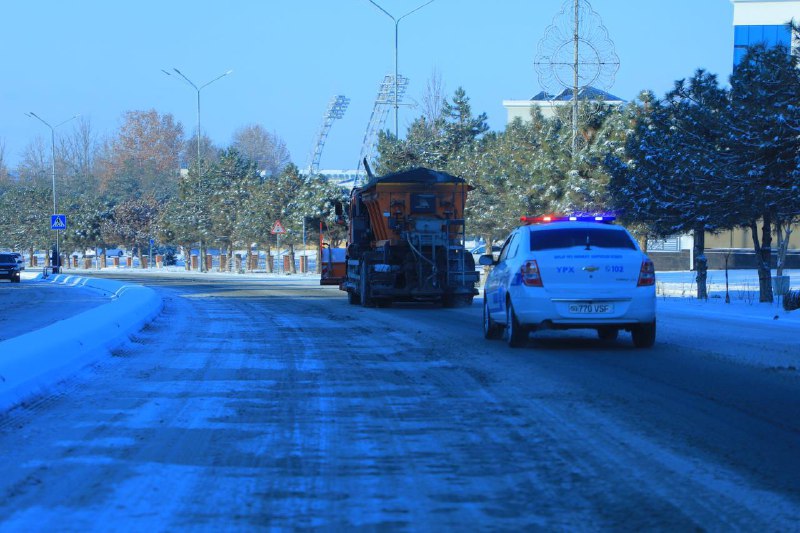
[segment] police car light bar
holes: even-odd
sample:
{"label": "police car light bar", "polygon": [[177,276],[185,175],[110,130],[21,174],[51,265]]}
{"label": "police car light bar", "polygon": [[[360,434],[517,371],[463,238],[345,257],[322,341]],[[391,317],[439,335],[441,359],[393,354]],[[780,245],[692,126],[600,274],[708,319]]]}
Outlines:
{"label": "police car light bar", "polygon": [[525,216],[520,217],[520,221],[525,224],[537,224],[555,222],[571,221],[586,222],[594,222],[609,223],[614,221],[616,217],[612,215],[573,215],[569,216],[555,215],[545,215],[537,217]]}

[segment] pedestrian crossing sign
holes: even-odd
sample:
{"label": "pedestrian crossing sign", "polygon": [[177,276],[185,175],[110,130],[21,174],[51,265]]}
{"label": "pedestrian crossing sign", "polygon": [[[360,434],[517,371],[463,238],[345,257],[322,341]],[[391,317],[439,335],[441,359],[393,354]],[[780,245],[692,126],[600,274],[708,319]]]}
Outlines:
{"label": "pedestrian crossing sign", "polygon": [[67,225],[66,218],[66,214],[55,214],[51,216],[51,230],[66,230]]}

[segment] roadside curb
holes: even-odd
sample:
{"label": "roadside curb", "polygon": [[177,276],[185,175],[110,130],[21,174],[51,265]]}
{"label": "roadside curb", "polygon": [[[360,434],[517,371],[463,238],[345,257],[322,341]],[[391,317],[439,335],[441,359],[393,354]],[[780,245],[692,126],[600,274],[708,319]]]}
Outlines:
{"label": "roadside curb", "polygon": [[5,410],[23,401],[28,397],[64,378],[91,362],[108,356],[114,348],[126,342],[130,335],[138,331],[161,311],[163,302],[156,292],[144,286],[116,281],[60,274],[44,278],[37,276],[35,281],[85,288],[101,292],[109,297],[109,302],[41,329],[0,342],[0,352],[3,356],[0,360],[0,410]]}

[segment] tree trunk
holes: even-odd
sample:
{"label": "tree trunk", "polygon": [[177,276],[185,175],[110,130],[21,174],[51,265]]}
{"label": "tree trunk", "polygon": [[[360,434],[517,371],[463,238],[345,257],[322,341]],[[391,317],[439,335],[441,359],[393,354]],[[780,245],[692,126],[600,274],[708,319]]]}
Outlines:
{"label": "tree trunk", "polygon": [[[771,278],[771,246],[772,240],[771,229],[772,225],[770,216],[765,214],[762,223],[761,246],[755,249],[758,267],[759,285],[759,302],[773,303],[773,296]],[[753,234],[757,236],[757,228],[754,222],[753,227]]]}
{"label": "tree trunk", "polygon": [[297,272],[295,262],[295,255],[294,244],[289,244],[289,248],[290,268],[290,273],[292,274],[296,274]]}
{"label": "tree trunk", "polygon": [[694,264],[693,266],[696,273],[697,291],[697,299],[708,300],[707,281],[708,262],[704,253],[705,243],[705,232],[703,227],[698,227],[693,230],[693,238],[694,242],[693,247]]}
{"label": "tree trunk", "polygon": [[787,253],[792,232],[793,232],[792,223],[791,219],[784,223],[776,222],[777,236],[778,241],[777,244],[778,248],[777,253],[776,276],[783,276],[783,270],[785,266],[786,258]]}
{"label": "tree trunk", "polygon": [[274,264],[271,252],[271,244],[268,240],[266,248],[266,269],[267,273],[273,273],[274,268]]}
{"label": "tree trunk", "polygon": [[644,253],[647,253],[648,249],[648,235],[646,234],[637,234],[636,237],[637,241],[640,246],[640,247]]}

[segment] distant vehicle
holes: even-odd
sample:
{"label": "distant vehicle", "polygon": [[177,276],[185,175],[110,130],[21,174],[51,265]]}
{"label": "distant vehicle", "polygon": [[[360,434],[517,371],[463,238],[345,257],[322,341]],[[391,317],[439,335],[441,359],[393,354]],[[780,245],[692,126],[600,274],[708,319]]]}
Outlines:
{"label": "distant vehicle", "polygon": [[620,330],[631,331],[634,346],[641,348],[653,346],[656,334],[656,319],[655,274],[653,262],[642,252],[634,238],[623,228],[609,223],[614,217],[522,217],[524,224],[513,231],[505,241],[498,259],[485,255],[480,258],[479,264],[495,266],[487,277],[484,289],[483,332],[487,339],[504,338],[510,346],[517,347],[525,345],[530,332],[542,329],[564,329],[583,328],[596,329],[601,339],[610,340],[616,339]]}
{"label": "distant vehicle", "polygon": [[25,269],[25,261],[24,257],[21,253],[15,252],[11,252],[11,255],[15,257],[20,267],[20,271]]}
{"label": "distant vehicle", "polygon": [[[473,256],[475,264],[477,264],[481,255],[486,255],[486,248],[484,243],[470,250],[470,254]],[[492,245],[491,250],[491,255],[496,256],[501,250],[501,245]]]}
{"label": "distant vehicle", "polygon": [[19,283],[21,280],[21,269],[16,257],[11,253],[0,253],[0,279],[7,279],[11,282]]}
{"label": "distant vehicle", "polygon": [[[421,167],[376,177],[364,161],[370,181],[364,186],[352,189],[348,214],[348,240],[345,277],[339,288],[347,292],[349,304],[386,306],[402,301],[422,301],[437,302],[446,307],[469,306],[479,291],[475,286],[479,279],[471,254],[466,253],[464,211],[468,193],[473,188],[463,179],[443,172]],[[337,216],[343,215],[342,206],[336,206]]]}

